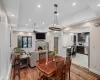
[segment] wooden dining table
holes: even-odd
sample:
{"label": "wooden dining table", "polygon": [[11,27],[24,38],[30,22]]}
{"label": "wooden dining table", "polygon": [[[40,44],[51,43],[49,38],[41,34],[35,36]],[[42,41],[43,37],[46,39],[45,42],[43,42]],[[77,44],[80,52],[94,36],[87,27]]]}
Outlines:
{"label": "wooden dining table", "polygon": [[36,62],[36,66],[46,77],[50,77],[51,76],[55,73],[56,69],[56,63],[61,61],[65,61],[65,58],[60,56],[56,56],[55,59],[55,61],[53,61],[52,57],[44,59],[38,60]]}

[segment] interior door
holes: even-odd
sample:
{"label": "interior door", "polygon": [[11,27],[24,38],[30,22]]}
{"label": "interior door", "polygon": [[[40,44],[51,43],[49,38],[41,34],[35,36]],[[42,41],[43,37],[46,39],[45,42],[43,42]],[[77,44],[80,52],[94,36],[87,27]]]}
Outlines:
{"label": "interior door", "polygon": [[59,38],[58,37],[54,37],[54,49],[58,54],[58,42]]}

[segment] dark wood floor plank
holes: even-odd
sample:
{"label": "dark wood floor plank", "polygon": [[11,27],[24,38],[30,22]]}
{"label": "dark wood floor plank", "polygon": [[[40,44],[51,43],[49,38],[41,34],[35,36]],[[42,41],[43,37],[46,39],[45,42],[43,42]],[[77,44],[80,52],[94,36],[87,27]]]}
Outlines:
{"label": "dark wood floor plank", "polygon": [[[92,73],[81,68],[76,66],[77,65],[72,65],[71,68],[71,80],[96,80],[100,80],[100,79],[98,79],[98,76],[93,74]],[[38,80],[38,75],[39,77],[38,72],[36,67],[34,68],[27,67],[29,68],[25,68],[21,69],[20,74],[20,80]],[[13,80],[13,68],[12,71],[10,80]],[[19,79],[14,79],[17,80]],[[66,80],[68,80],[67,78]]]}

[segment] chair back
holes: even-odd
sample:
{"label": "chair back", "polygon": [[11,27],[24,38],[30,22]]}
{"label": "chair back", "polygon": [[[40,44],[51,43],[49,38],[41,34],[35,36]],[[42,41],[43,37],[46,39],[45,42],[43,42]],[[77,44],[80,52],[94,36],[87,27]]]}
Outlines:
{"label": "chair back", "polygon": [[74,58],[76,55],[76,45],[72,45],[74,46],[71,46],[71,54]]}
{"label": "chair back", "polygon": [[39,60],[47,58],[46,57],[46,52],[43,52],[39,53]]}
{"label": "chair back", "polygon": [[65,69],[66,73],[71,70],[68,69],[70,69],[71,63],[71,58],[70,57],[66,57]]}
{"label": "chair back", "polygon": [[63,79],[65,80],[67,76],[68,73],[69,75],[69,80],[70,80],[70,70],[71,62],[71,58],[70,57],[66,57],[66,61],[64,66],[63,69]]}
{"label": "chair back", "polygon": [[57,67],[55,78],[57,78],[54,80],[62,80],[63,78],[63,71],[64,61],[60,61],[59,63],[58,61],[56,65]]}

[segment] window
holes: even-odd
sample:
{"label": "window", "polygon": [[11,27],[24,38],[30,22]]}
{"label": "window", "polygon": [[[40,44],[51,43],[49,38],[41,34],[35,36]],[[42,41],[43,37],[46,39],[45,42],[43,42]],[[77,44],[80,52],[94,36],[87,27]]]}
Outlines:
{"label": "window", "polygon": [[18,36],[18,47],[21,48],[31,48],[32,46],[32,36]]}

